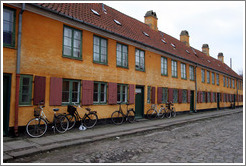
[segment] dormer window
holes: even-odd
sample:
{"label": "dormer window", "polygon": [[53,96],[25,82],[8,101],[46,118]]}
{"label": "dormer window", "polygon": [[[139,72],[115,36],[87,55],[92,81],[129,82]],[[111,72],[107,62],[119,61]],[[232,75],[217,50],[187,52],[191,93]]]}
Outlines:
{"label": "dormer window", "polygon": [[148,37],[150,36],[145,32],[143,30],[143,34]]}
{"label": "dormer window", "polygon": [[100,16],[100,14],[96,11],[92,9],[90,10],[96,15]]}
{"label": "dormer window", "polygon": [[206,60],[210,63],[212,61],[208,60]]}
{"label": "dormer window", "polygon": [[121,23],[119,21],[114,19],[114,21],[116,24],[121,25]]}
{"label": "dormer window", "polygon": [[189,54],[191,53],[187,50],[185,51]]}
{"label": "dormer window", "polygon": [[167,42],[163,39],[161,39],[162,42],[166,44]]}
{"label": "dormer window", "polygon": [[171,45],[172,47],[176,48],[175,44],[171,43]]}

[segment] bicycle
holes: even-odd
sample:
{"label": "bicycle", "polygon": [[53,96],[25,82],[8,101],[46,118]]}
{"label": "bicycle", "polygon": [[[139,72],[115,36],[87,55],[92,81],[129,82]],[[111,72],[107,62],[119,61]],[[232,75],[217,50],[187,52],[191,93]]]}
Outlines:
{"label": "bicycle", "polygon": [[[43,136],[46,132],[48,123],[51,123],[47,118],[45,114],[43,109],[45,106],[40,103],[39,103],[38,107],[34,108],[34,114],[35,118],[31,119],[27,124],[26,129],[27,134],[31,137],[36,138]],[[56,108],[53,109],[54,113],[52,125],[52,128],[54,131],[55,134],[55,130],[59,133],[63,133],[67,131],[69,123],[67,117],[61,114],[57,115],[56,116],[56,112],[60,110]]]}
{"label": "bicycle", "polygon": [[76,121],[80,121],[85,127],[90,129],[91,128],[95,126],[98,120],[97,111],[91,111],[91,109],[89,108],[85,108],[88,113],[85,113],[83,117],[80,117],[79,112],[78,114],[77,108],[73,107],[75,106],[81,108],[81,106],[79,105],[73,104],[75,105],[68,105],[67,108],[67,112],[70,114],[66,114],[64,115],[68,118],[69,122],[69,125],[68,130],[72,129],[75,125]]}
{"label": "bicycle", "polygon": [[[167,110],[167,112],[170,112],[167,117],[170,118],[171,117],[175,117],[176,115],[176,109],[173,107],[171,106],[175,105],[171,102],[167,102],[166,104]],[[169,114],[170,114],[170,115],[169,116]]]}
{"label": "bicycle", "polygon": [[123,123],[124,119],[130,123],[134,122],[135,120],[135,111],[132,109],[134,108],[128,109],[129,104],[127,103],[126,102],[127,108],[127,112],[125,115],[124,112],[122,110],[121,106],[122,102],[117,104],[119,104],[119,110],[115,111],[111,114],[111,119],[114,124],[119,125]]}
{"label": "bicycle", "polygon": [[166,113],[166,111],[164,107],[163,106],[162,104],[160,108],[158,112],[157,110],[157,105],[153,104],[149,110],[148,110],[146,115],[147,117],[147,119],[151,119],[159,117],[157,118],[161,117],[159,118],[164,118],[164,117]]}

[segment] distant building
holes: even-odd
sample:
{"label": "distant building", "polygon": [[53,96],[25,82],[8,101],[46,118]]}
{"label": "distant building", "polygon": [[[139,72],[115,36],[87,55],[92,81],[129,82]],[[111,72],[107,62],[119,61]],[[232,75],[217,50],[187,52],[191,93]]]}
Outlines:
{"label": "distant building", "polygon": [[[210,56],[208,44],[204,44],[201,51],[190,46],[188,30],[182,31],[178,40],[159,30],[157,24],[158,20],[156,12],[148,11],[145,16],[145,24],[102,3],[35,3],[31,4],[11,3],[5,3],[3,9],[3,69],[4,77],[3,81],[4,91],[3,95],[4,101],[4,134],[8,134],[10,128],[14,128],[17,135],[19,126],[25,126],[32,117],[34,108],[41,100],[45,101],[45,110],[50,111],[55,107],[66,113],[67,105],[73,103],[87,105],[93,110],[97,110],[100,119],[110,118],[112,112],[118,109],[117,103],[121,102],[125,103],[129,102],[131,107],[135,109],[137,118],[142,118],[152,104],[164,104],[168,101],[173,101],[177,111],[192,111],[208,109],[218,109],[230,107],[232,101],[238,106],[243,106],[243,82],[242,78],[224,63],[224,54],[219,52],[217,60]],[[85,112],[82,107],[81,114]],[[123,110],[127,109],[123,104]],[[52,112],[48,118],[52,118]]]}

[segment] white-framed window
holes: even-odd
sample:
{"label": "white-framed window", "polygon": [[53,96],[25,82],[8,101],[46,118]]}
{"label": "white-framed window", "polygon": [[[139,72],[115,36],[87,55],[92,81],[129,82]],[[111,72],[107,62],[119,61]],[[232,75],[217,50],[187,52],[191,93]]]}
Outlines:
{"label": "white-framed window", "polygon": [[216,80],[218,86],[219,84],[219,74],[216,74]]}
{"label": "white-framed window", "polygon": [[103,82],[94,82],[94,86],[93,99],[93,103],[96,104],[104,104],[106,103],[107,95],[107,84]]}
{"label": "white-framed window", "polygon": [[194,67],[193,66],[189,66],[189,72],[190,80],[194,80]]}
{"label": "white-framed window", "polygon": [[120,102],[124,103],[127,103],[128,85],[122,84],[118,84],[117,87],[117,103],[122,103]]}
{"label": "white-framed window", "polygon": [[211,72],[207,71],[207,83],[210,83],[210,73]]}
{"label": "white-framed window", "polygon": [[168,75],[167,64],[167,58],[163,57],[161,57],[161,75],[163,75],[167,76]]}
{"label": "white-framed window", "polygon": [[172,77],[178,77],[177,72],[177,61],[173,60],[170,62],[172,63],[171,68],[172,66]]}
{"label": "white-framed window", "polygon": [[212,84],[215,84],[215,75],[212,71],[211,75],[212,73]]}
{"label": "white-framed window", "polygon": [[80,103],[80,81],[78,80],[63,79],[62,88],[62,103],[65,104],[71,104],[76,103],[76,104]]}
{"label": "white-framed window", "polygon": [[205,70],[203,69],[201,69],[201,75],[203,84],[205,81]]}
{"label": "white-framed window", "polygon": [[186,70],[186,64],[182,63],[181,64],[181,78],[183,79],[187,79]]}
{"label": "white-framed window", "polygon": [[117,66],[123,67],[127,68],[128,66],[128,46],[126,45],[122,45],[124,44],[117,43],[117,44],[116,48],[117,47],[116,51],[117,57]]}

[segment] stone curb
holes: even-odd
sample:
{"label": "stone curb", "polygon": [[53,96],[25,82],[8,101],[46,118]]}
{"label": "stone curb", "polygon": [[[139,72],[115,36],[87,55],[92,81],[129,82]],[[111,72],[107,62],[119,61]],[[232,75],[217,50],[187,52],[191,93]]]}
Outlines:
{"label": "stone curb", "polygon": [[46,145],[42,146],[32,146],[29,148],[17,149],[6,151],[3,154],[3,161],[5,162],[12,159],[17,158],[28,156],[28,155],[57,149],[65,147],[87,143],[115,137],[119,136],[123,136],[133,134],[140,133],[145,131],[149,131],[157,129],[160,129],[173,126],[175,125],[179,125],[183,124],[197,121],[202,120],[224,116],[242,112],[241,108],[240,110],[227,111],[219,112],[213,114],[205,115],[201,114],[199,117],[195,117],[191,118],[189,116],[185,117],[182,119],[178,119],[175,121],[170,122],[165,124],[156,124],[151,126],[139,128],[124,130],[118,132],[114,132],[103,134],[95,135],[92,137],[88,138],[88,137],[72,139],[68,139],[65,141],[56,142],[53,144]]}

